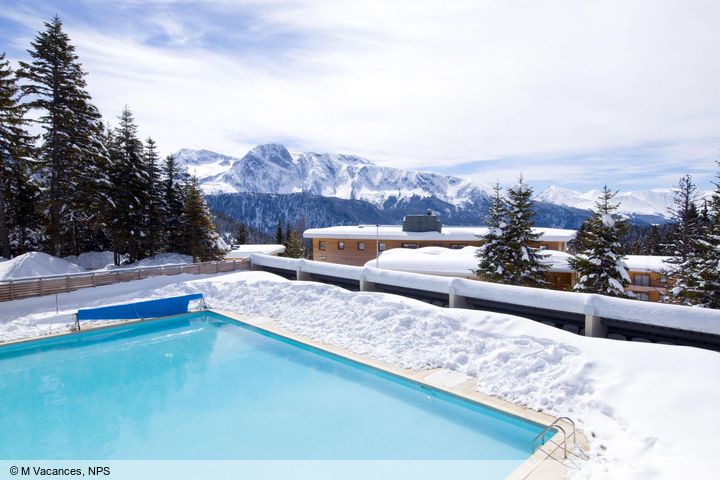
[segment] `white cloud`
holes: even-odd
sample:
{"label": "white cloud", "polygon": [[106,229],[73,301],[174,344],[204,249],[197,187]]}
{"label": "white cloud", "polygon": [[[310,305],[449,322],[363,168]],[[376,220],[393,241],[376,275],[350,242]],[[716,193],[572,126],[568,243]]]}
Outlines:
{"label": "white cloud", "polygon": [[[720,144],[720,57],[714,52],[719,37],[715,19],[720,17],[720,3],[713,1],[558,1],[266,2],[212,2],[205,7],[230,13],[253,12],[253,23],[240,37],[228,30],[228,39],[291,32],[303,39],[295,45],[293,36],[277,48],[249,52],[244,44],[212,51],[200,41],[204,32],[193,30],[202,21],[167,14],[147,21],[172,39],[172,46],[147,46],[135,32],[97,31],[66,20],[66,26],[90,75],[89,88],[105,116],[115,115],[126,102],[132,108],[145,134],[152,134],[166,151],[184,147],[207,148],[240,155],[253,143],[291,138],[294,148],[357,153],[388,165],[418,168],[508,157],[525,159],[508,167],[477,172],[472,176],[515,178],[521,167],[530,181],[556,178],[558,183],[589,180],[604,181],[598,173],[612,174],[602,160],[586,158],[576,165],[546,163],[548,157],[657,143],[689,145],[711,165]],[[683,168],[683,159],[669,155],[637,161]]]}

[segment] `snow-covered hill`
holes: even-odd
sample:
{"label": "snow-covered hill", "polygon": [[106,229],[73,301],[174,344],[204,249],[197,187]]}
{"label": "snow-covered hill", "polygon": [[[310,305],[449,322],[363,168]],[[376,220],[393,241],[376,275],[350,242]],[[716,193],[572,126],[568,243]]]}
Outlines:
{"label": "snow-covered hill", "polygon": [[[478,200],[488,200],[489,186],[459,177],[379,166],[361,157],[341,154],[304,152],[291,152],[285,146],[277,144],[258,145],[241,158],[228,156],[205,150],[182,149],[176,155],[178,162],[201,180],[201,186],[206,193],[259,193],[280,194],[303,193],[344,199],[363,200],[381,208],[389,198],[394,197],[399,201],[413,197],[428,198],[433,197],[460,208],[477,204]],[[635,217],[640,216],[668,218],[673,194],[670,188],[621,192],[615,197],[620,204],[620,212]],[[600,194],[599,190],[580,192],[552,186],[537,195],[535,200],[553,205],[590,210]]]}
{"label": "snow-covered hill", "polygon": [[186,168],[189,173],[201,180],[224,173],[232,167],[237,158],[220,154],[207,150],[200,150],[182,149],[175,154],[176,162],[181,169]]}
{"label": "snow-covered hill", "polygon": [[[620,212],[632,215],[651,215],[669,218],[673,199],[673,190],[669,188],[638,191],[620,191],[615,198],[616,203],[620,203]],[[599,190],[591,190],[587,192],[579,192],[561,188],[556,186],[552,186],[536,196],[536,200],[558,205],[569,206],[582,209],[591,209],[602,192]],[[701,195],[710,195],[710,192],[701,192]]]}
{"label": "snow-covered hill", "polygon": [[181,150],[177,155],[181,163],[189,166],[191,174],[194,168],[206,193],[230,193],[243,192],[285,194],[302,192],[329,197],[364,200],[380,206],[390,197],[403,199],[415,196],[424,197],[434,197],[454,205],[463,205],[468,202],[487,197],[488,187],[459,177],[378,166],[363,158],[350,155],[308,152],[291,154],[284,145],[268,144],[255,147],[242,158],[233,158],[206,151]]}

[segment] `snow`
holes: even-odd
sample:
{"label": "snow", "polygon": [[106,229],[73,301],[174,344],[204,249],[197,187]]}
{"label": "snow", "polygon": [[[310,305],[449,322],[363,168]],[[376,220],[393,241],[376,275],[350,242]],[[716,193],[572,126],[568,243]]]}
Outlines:
{"label": "snow", "polygon": [[[488,227],[443,227],[441,232],[404,232],[401,225],[382,225],[378,227],[371,225],[359,225],[357,226],[339,226],[308,229],[303,234],[304,238],[346,238],[375,240],[379,236],[380,240],[402,240],[411,241],[415,240],[434,241],[477,241],[479,236],[484,236],[490,231]],[[549,228],[533,228],[533,232],[541,235],[540,241],[567,242],[576,237],[576,230]]]}
{"label": "snow", "polygon": [[369,262],[369,266],[357,267],[255,254],[250,257],[253,265],[265,266],[288,270],[301,270],[325,275],[353,279],[363,278],[367,281],[446,294],[452,294],[485,300],[580,314],[590,313],[596,316],[650,325],[655,325],[720,335],[720,310],[647,302],[609,297],[601,295],[514,286],[447,276],[420,274],[384,269],[382,262],[379,269],[374,268],[374,261]]}
{"label": "snow", "polygon": [[[565,415],[574,419],[590,441],[589,461],[581,462],[573,478],[643,479],[648,478],[714,478],[719,466],[720,432],[720,383],[715,380],[720,367],[719,353],[694,348],[586,338],[518,317],[464,309],[445,309],[389,294],[351,292],[337,287],[311,282],[290,282],[263,272],[242,272],[223,275],[160,277],[60,294],[60,314],[55,314],[54,305],[46,296],[10,302],[0,313],[0,339],[16,338],[22,333],[32,335],[48,330],[49,324],[64,327],[75,308],[160,297],[202,291],[210,307],[276,320],[282,327],[301,335],[383,361],[411,369],[447,368],[450,372],[433,376],[434,383],[459,384],[468,376],[474,379],[479,391],[556,415]],[[455,279],[460,284],[477,282]]]}
{"label": "snow", "polygon": [[[470,246],[459,249],[451,249],[443,247],[424,247],[416,249],[406,249],[400,248],[387,250],[381,253],[378,264],[380,268],[392,270],[439,275],[463,277],[474,277],[472,271],[478,268],[479,259],[475,256],[478,248]],[[550,264],[550,272],[571,272],[568,262],[571,255],[564,252],[548,250],[542,250],[543,262]],[[375,267],[375,260],[370,260],[364,265],[368,267]]]}
{"label": "snow", "polygon": [[629,255],[623,258],[630,272],[662,272],[667,269],[666,262],[673,257],[667,256],[632,255]]}
{"label": "snow", "polygon": [[[665,189],[655,189],[640,191],[620,191],[613,200],[620,203],[619,212],[627,214],[654,215],[670,218],[670,209],[673,204],[673,189],[667,188]],[[536,200],[554,204],[589,210],[594,208],[596,202],[601,193],[598,189],[585,192],[579,192],[555,186],[551,186],[536,196]],[[709,198],[712,192],[701,192],[702,196]]]}
{"label": "snow", "polygon": [[277,244],[244,244],[230,250],[224,257],[228,259],[241,259],[248,258],[251,254],[256,253],[268,255],[276,255],[284,253],[285,249],[285,246]]}
{"label": "snow", "polygon": [[193,262],[192,256],[176,253],[161,253],[148,258],[143,259],[133,263],[120,266],[119,268],[128,268],[145,267],[184,264],[192,264]]}
{"label": "snow", "polygon": [[63,258],[68,261],[74,263],[87,270],[92,270],[103,269],[110,265],[114,265],[114,256],[113,252],[107,251],[100,252],[88,252],[82,253],[78,256],[70,256]]}
{"label": "snow", "polygon": [[0,280],[7,280],[43,276],[60,275],[84,272],[83,268],[66,260],[62,259],[40,252],[30,252],[18,256],[12,259],[0,263]]}
{"label": "snow", "polygon": [[176,155],[181,159],[187,159],[191,170],[203,168],[199,173],[207,175],[201,183],[201,188],[208,193],[250,192],[284,194],[302,192],[329,197],[361,199],[380,206],[389,198],[393,196],[400,200],[414,196],[426,197],[433,196],[458,206],[487,197],[488,187],[479,183],[457,177],[379,166],[363,158],[351,155],[308,152],[290,152],[285,146],[277,144],[268,144],[255,146],[241,159],[204,151],[183,150]]}

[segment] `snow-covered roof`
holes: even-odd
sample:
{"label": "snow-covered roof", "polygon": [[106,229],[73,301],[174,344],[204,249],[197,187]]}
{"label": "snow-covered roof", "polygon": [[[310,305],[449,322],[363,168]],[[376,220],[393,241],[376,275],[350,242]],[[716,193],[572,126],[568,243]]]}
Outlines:
{"label": "snow-covered roof", "polygon": [[[442,227],[442,232],[403,232],[401,225],[382,225],[378,227],[374,225],[359,225],[357,226],[338,226],[308,229],[304,233],[304,238],[342,238],[365,239],[375,239],[377,235],[382,240],[392,240],[461,241],[472,241],[477,240],[477,236],[485,236],[488,231],[488,227]],[[541,241],[567,242],[576,237],[576,230],[549,228],[534,228],[533,231],[541,234]]]}
{"label": "snow-covered roof", "polygon": [[237,247],[228,252],[225,257],[229,259],[240,258],[246,258],[255,253],[270,255],[275,255],[283,253],[285,250],[285,246],[278,244],[245,244]]}
{"label": "snow-covered roof", "polygon": [[659,256],[637,255],[627,255],[624,259],[629,271],[636,272],[636,271],[645,272],[661,272],[667,268],[666,261],[673,257],[667,256]]}
{"label": "snow-covered roof", "polygon": [[[378,268],[436,275],[466,277],[472,276],[471,270],[477,269],[478,261],[475,255],[477,248],[470,246],[460,249],[451,249],[443,247],[426,247],[415,249],[408,249],[400,248],[387,250],[380,255]],[[567,262],[571,255],[564,252],[544,250],[547,255],[544,261],[550,265],[550,272],[572,272]],[[370,267],[376,267],[376,262],[373,258],[364,265]]]}

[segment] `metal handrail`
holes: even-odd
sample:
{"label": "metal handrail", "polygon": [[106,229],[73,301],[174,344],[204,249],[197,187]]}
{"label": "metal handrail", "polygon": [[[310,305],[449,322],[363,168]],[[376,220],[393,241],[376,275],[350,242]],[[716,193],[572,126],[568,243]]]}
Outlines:
{"label": "metal handrail", "polygon": [[[557,423],[560,419],[566,417],[561,417],[556,419],[549,425],[544,428],[542,432],[535,437],[532,442],[533,450],[536,450],[544,445],[545,445],[545,435],[551,430],[555,430],[563,433],[563,438],[562,442],[564,454],[564,458],[567,459],[567,443],[568,437],[567,433],[563,427]],[[535,445],[539,438],[541,440],[541,444],[536,448]],[[574,429],[574,422],[570,421],[572,422]],[[559,446],[559,442],[557,445]]]}
{"label": "metal handrail", "polygon": [[575,445],[576,439],[576,425],[574,421],[570,418],[568,417],[562,416],[556,418],[555,422],[557,422],[561,420],[565,421],[571,424],[572,428],[572,434],[567,438],[573,437],[573,445]]}

